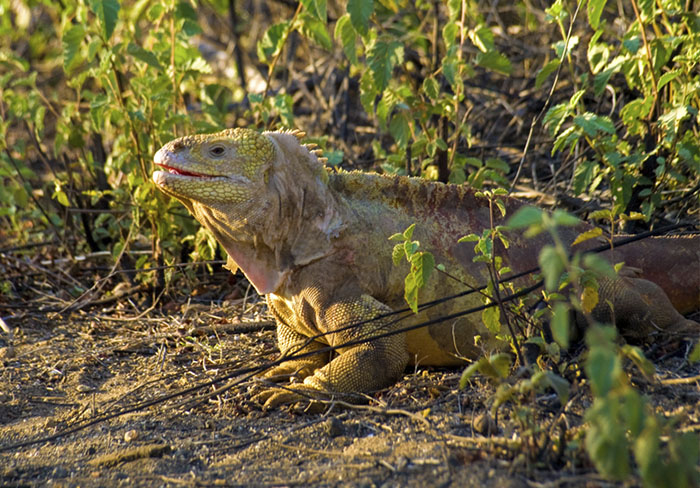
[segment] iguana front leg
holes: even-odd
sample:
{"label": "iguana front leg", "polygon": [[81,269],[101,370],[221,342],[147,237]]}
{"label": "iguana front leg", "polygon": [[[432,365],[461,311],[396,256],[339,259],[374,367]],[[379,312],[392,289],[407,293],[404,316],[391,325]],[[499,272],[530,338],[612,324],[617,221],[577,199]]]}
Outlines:
{"label": "iguana front leg", "polygon": [[[314,344],[321,344],[320,340],[335,347],[337,356],[305,378],[302,384],[291,386],[292,390],[272,391],[258,395],[258,400],[264,400],[264,408],[268,409],[284,403],[291,403],[310,397],[347,397],[353,393],[369,392],[383,388],[395,382],[404,371],[409,359],[405,341],[405,335],[400,333],[386,337],[375,337],[401,325],[393,322],[393,317],[386,317],[376,320],[369,320],[391,311],[387,306],[367,294],[363,294],[326,304],[315,294],[307,300],[302,300],[298,309],[293,311],[295,323],[285,317],[295,331],[317,329],[325,332],[324,337]],[[301,334],[281,334],[278,338],[282,352],[290,350],[289,337],[296,342]],[[364,339],[368,341],[344,347],[343,344]],[[316,327],[310,327],[309,319],[316,321]],[[368,322],[347,328],[352,323]],[[289,369],[298,369],[298,363]],[[276,368],[275,372],[284,370]]]}
{"label": "iguana front leg", "polygon": [[295,318],[289,312],[274,306],[273,302],[269,299],[268,306],[277,324],[277,342],[282,357],[299,355],[309,353],[310,355],[297,359],[287,360],[269,370],[264,374],[264,378],[276,381],[280,381],[294,377],[303,379],[311,375],[330,361],[330,352],[320,352],[328,345],[312,339],[295,331],[288,321]]}

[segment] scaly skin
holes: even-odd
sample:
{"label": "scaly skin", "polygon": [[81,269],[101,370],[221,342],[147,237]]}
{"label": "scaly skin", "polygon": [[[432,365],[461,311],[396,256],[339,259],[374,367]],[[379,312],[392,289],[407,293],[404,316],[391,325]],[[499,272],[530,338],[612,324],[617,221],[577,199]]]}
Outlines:
{"label": "scaly skin", "polygon": [[[305,352],[345,343],[480,305],[482,300],[476,293],[397,320],[394,315],[345,329],[345,325],[367,320],[403,307],[403,284],[408,265],[394,267],[391,258],[392,244],[387,238],[416,222],[414,236],[457,280],[434,275],[421,292],[421,301],[425,302],[463,291],[465,285],[478,286],[488,282],[486,266],[472,262],[473,244],[457,244],[459,237],[471,233],[479,234],[492,224],[488,201],[465,186],[446,185],[414,178],[384,176],[356,172],[337,173],[327,170],[314,152],[298,142],[299,132],[267,132],[262,134],[246,129],[230,129],[215,134],[190,136],[174,140],[158,151],[153,161],[165,171],[156,171],[152,178],[162,191],[180,200],[197,219],[210,230],[229,255],[228,266],[234,273],[240,267],[259,293],[267,295],[268,305],[278,324],[278,342],[282,353]],[[340,349],[333,355],[319,354],[280,365],[268,374],[275,379],[293,374],[305,379],[296,389],[306,393],[344,394],[369,392],[386,387],[398,379],[409,362],[430,365],[456,365],[496,347],[477,313],[458,319]],[[592,314],[599,320],[615,321],[625,337],[648,338],[659,332],[698,333],[700,325],[683,317],[675,308],[684,313],[700,308],[700,238],[653,238],[613,250],[612,262],[624,261],[637,275],[601,280],[599,304]],[[544,236],[529,240],[513,232],[510,248],[497,250],[514,273],[536,267],[539,250],[548,242]],[[264,395],[267,407],[300,399],[299,393],[281,392]],[[568,246],[587,226],[561,230],[561,238]],[[513,198],[503,198],[509,216],[523,204]],[[589,241],[573,248],[581,251],[601,244]],[[519,280],[519,287],[532,283],[530,277]]]}

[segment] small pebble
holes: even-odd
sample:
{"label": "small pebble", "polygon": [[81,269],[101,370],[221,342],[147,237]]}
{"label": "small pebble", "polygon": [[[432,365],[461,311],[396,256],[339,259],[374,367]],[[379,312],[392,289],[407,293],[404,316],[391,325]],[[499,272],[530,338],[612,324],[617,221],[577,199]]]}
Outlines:
{"label": "small pebble", "polygon": [[330,418],[322,424],[322,428],[328,436],[333,438],[343,434],[344,432],[343,425],[341,421],[336,418]]}
{"label": "small pebble", "polygon": [[473,427],[476,432],[482,435],[486,436],[490,436],[496,432],[497,426],[495,422],[488,412],[480,414],[475,417],[473,421]]}
{"label": "small pebble", "polygon": [[131,442],[139,438],[139,434],[138,431],[132,429],[132,430],[127,431],[124,435],[124,440],[127,442]]}
{"label": "small pebble", "polygon": [[15,352],[13,347],[12,346],[8,346],[6,347],[0,347],[0,361],[7,360],[11,359],[15,357]]}

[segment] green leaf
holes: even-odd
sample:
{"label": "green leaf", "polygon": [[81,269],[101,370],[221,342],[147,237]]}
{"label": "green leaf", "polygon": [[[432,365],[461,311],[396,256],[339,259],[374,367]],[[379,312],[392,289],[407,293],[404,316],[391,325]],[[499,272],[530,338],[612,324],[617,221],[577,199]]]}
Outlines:
{"label": "green leaf", "polygon": [[604,132],[613,135],[616,133],[614,124],[608,116],[601,116],[588,112],[573,118],[574,122],[577,126],[581,127],[588,136],[595,137],[598,132]]}
{"label": "green leaf", "polygon": [[459,238],[458,243],[475,242],[479,240],[481,238],[476,234],[470,234]]}
{"label": "green leaf", "polygon": [[602,235],[602,229],[598,227],[594,227],[578,235],[574,241],[573,240],[572,246],[573,246],[586,241],[597,237]]}
{"label": "green leaf", "polygon": [[539,70],[536,76],[535,82],[535,86],[538,90],[543,83],[549,76],[557,70],[560,64],[560,60],[558,59],[553,59],[546,64],[543,68]]}
{"label": "green leaf", "polygon": [[364,109],[368,114],[372,114],[374,110],[376,98],[379,93],[376,84],[374,83],[372,74],[370,70],[366,70],[362,75],[360,81],[360,100]]}
{"label": "green leaf", "polygon": [[574,174],[574,193],[578,195],[586,191],[593,180],[594,177],[598,170],[598,165],[596,161],[586,160],[577,165]]}
{"label": "green leaf", "polygon": [[665,137],[669,140],[677,133],[680,123],[691,114],[686,105],[679,105],[658,117],[658,123],[664,130]]}
{"label": "green leaf", "polygon": [[566,227],[575,226],[581,224],[581,220],[579,218],[560,209],[556,209],[552,214],[552,219],[555,225],[560,226],[568,226]]}
{"label": "green leaf", "polygon": [[595,30],[597,30],[599,25],[601,15],[603,10],[605,6],[606,0],[589,0],[587,8],[588,14],[588,18],[590,26]]}
{"label": "green leaf", "polygon": [[541,251],[538,258],[540,268],[544,276],[546,289],[552,291],[557,289],[562,274],[564,270],[564,263],[554,247],[550,245],[545,245]]}
{"label": "green leaf", "polygon": [[558,302],[554,304],[552,318],[550,325],[552,336],[557,343],[564,349],[568,348],[569,344],[569,306],[563,302]]}
{"label": "green leaf", "polygon": [[347,5],[347,11],[350,16],[351,23],[357,33],[363,37],[367,36],[369,29],[369,20],[374,8],[374,0],[348,0]]}
{"label": "green leaf", "polygon": [[590,314],[594,309],[599,302],[598,285],[597,281],[595,279],[591,279],[583,288],[580,299],[582,312]]}
{"label": "green leaf", "polygon": [[487,358],[483,357],[471,364],[465,369],[460,378],[459,385],[459,389],[462,390],[466,387],[467,383],[471,377],[479,371],[479,369],[483,363],[487,362]]}
{"label": "green leaf", "polygon": [[65,73],[69,73],[80,63],[81,59],[79,52],[80,44],[85,37],[85,28],[81,25],[74,25],[71,28],[64,32],[62,39],[63,55],[63,64]]}
{"label": "green leaf", "polygon": [[410,135],[409,121],[404,112],[402,110],[401,112],[393,116],[391,120],[389,129],[391,134],[396,142],[399,148],[406,148]]}
{"label": "green leaf", "polygon": [[600,72],[604,68],[608,61],[610,54],[610,49],[608,45],[604,43],[598,43],[598,38],[604,33],[603,29],[596,31],[589,42],[587,53],[587,58],[593,74]]}
{"label": "green leaf", "polygon": [[105,40],[109,40],[115,28],[118,17],[118,14],[120,7],[118,0],[90,0],[90,7],[99,20],[102,28],[102,33]]}
{"label": "green leaf", "polygon": [[404,251],[408,259],[410,260],[419,248],[419,243],[416,241],[412,241],[408,240],[403,243]]}
{"label": "green leaf", "polygon": [[653,417],[649,416],[644,429],[637,438],[634,443],[634,451],[635,459],[639,465],[639,469],[644,479],[648,482],[650,477],[655,476],[658,482],[649,484],[649,486],[679,486],[672,483],[667,484],[660,478],[663,471],[663,465],[660,458],[660,437],[661,433],[657,423]]}
{"label": "green leaf", "polygon": [[70,207],[70,203],[66,194],[62,189],[58,186],[54,193],[53,198],[54,198],[62,205],[66,207]]}
{"label": "green leaf", "polygon": [[570,386],[568,381],[560,376],[548,370],[544,372],[546,381],[550,387],[554,390],[559,398],[561,405],[566,405],[569,398]]}
{"label": "green leaf", "polygon": [[454,46],[457,40],[457,36],[460,32],[459,28],[455,22],[451,21],[446,23],[442,30],[442,36],[447,50],[452,46]]}
{"label": "green leaf", "polygon": [[327,0],[301,0],[301,2],[307,12],[326,25],[327,19]]}
{"label": "green leaf", "polygon": [[688,361],[691,363],[695,363],[699,361],[700,361],[700,341],[696,342],[696,343],[688,357]]}
{"label": "green leaf", "polygon": [[621,361],[620,357],[615,353],[613,341],[615,334],[615,330],[611,327],[593,326],[588,329],[586,333],[586,341],[589,346],[589,352],[584,367],[587,376],[590,381],[593,392],[596,397],[603,397],[607,395],[615,385],[619,383],[620,377],[623,373]]}
{"label": "green leaf", "polygon": [[[405,254],[404,252],[404,248],[402,244],[396,244],[393,249],[392,252],[392,259],[394,266],[398,266],[401,262],[402,261]],[[397,235],[399,234],[394,234]]]}
{"label": "green leaf", "polygon": [[565,20],[568,15],[568,13],[564,7],[562,0],[556,0],[551,6],[545,9],[546,16],[545,20],[548,22],[557,21],[561,21]]}
{"label": "green leaf", "polygon": [[[563,55],[568,56],[574,49],[578,44],[580,39],[577,35],[572,35],[569,39],[567,44],[565,39],[553,43],[552,47],[555,51],[557,58],[561,59]],[[566,52],[564,55],[564,49],[566,46]]]}
{"label": "green leaf", "polygon": [[442,72],[445,78],[454,90],[457,85],[457,76],[459,69],[459,62],[457,57],[453,55],[447,55],[442,60]]}
{"label": "green leaf", "polygon": [[653,100],[652,97],[645,97],[633,100],[626,104],[621,110],[620,115],[624,124],[625,124],[631,135],[642,135],[646,130],[646,126],[643,121],[648,115],[652,107]]}
{"label": "green leaf", "polygon": [[277,55],[282,48],[286,39],[289,26],[289,22],[280,22],[269,27],[257,45],[257,51],[260,61],[268,63]]}
{"label": "green leaf", "polygon": [[500,313],[500,308],[495,304],[491,305],[493,306],[483,309],[481,317],[483,322],[490,332],[494,334],[499,334],[501,330]]}
{"label": "green leaf", "polygon": [[492,50],[485,52],[479,52],[475,59],[475,64],[482,67],[507,75],[510,75],[512,71],[512,66],[509,59],[504,55],[494,50]]}
{"label": "green leaf", "polygon": [[[498,208],[501,214],[501,218],[506,216],[506,209],[505,205],[503,201],[499,199],[498,199],[494,201],[494,202]],[[499,236],[505,247],[508,248],[508,245],[507,240],[504,240],[503,236]]]}
{"label": "green leaf", "polygon": [[468,33],[468,37],[477,48],[484,53],[489,51],[493,51],[495,46],[493,33],[489,27],[483,24],[475,29],[471,29]]}
{"label": "green leaf", "polygon": [[629,474],[630,469],[629,462],[629,444],[626,436],[625,427],[620,418],[621,405],[612,399],[596,399],[593,405],[586,413],[586,419],[589,423],[589,427],[586,432],[585,443],[586,449],[597,470],[605,476],[620,480],[626,478]]}
{"label": "green leaf", "polygon": [[489,359],[489,363],[494,369],[498,375],[501,379],[506,378],[509,374],[512,363],[512,356],[507,353],[498,353],[490,356]]}
{"label": "green leaf", "polygon": [[200,33],[201,29],[198,24],[198,18],[197,13],[188,1],[180,1],[176,6],[174,13],[175,19],[182,21],[183,30],[189,37]]}
{"label": "green leaf", "polygon": [[630,55],[621,55],[614,58],[603,71],[596,74],[594,80],[594,92],[597,97],[602,93],[610,78],[614,74],[620,71],[623,67],[630,59]]}
{"label": "green leaf", "polygon": [[431,76],[426,78],[423,82],[423,92],[432,100],[437,100],[439,95],[439,85],[437,81],[434,77]]}
{"label": "green leaf", "polygon": [[326,23],[307,13],[303,13],[298,17],[299,27],[299,32],[305,37],[311,40],[325,49],[329,51],[332,49],[332,41],[326,29]]}
{"label": "green leaf", "polygon": [[468,380],[477,372],[492,379],[497,380],[506,378],[509,374],[512,361],[511,355],[504,353],[494,354],[487,358],[483,357],[478,360],[467,367],[460,378],[459,386],[460,390],[465,388]]}
{"label": "green leaf", "polygon": [[493,257],[493,240],[489,235],[484,235],[479,241],[475,249],[477,250],[484,256],[489,260]]}
{"label": "green leaf", "polygon": [[376,41],[369,49],[367,53],[367,63],[370,69],[375,85],[375,90],[380,93],[387,87],[388,83],[392,76],[394,66],[402,62],[404,53],[403,49],[403,45],[400,41],[392,40],[390,41],[383,38]]}
{"label": "green leaf", "polygon": [[356,32],[351,23],[349,14],[345,14],[339,18],[336,24],[334,35],[335,37],[340,39],[343,51],[350,62],[354,65],[358,64],[358,60],[356,42],[357,36]]}
{"label": "green leaf", "polygon": [[656,89],[660,90],[668,83],[676,78],[680,75],[682,74],[681,70],[674,70],[663,74],[659,79],[658,84],[658,88]]}
{"label": "green leaf", "polygon": [[639,5],[640,15],[643,23],[647,22],[654,16],[655,0],[639,0]]}
{"label": "green leaf", "polygon": [[427,280],[432,272],[435,265],[434,258],[432,254],[428,252],[407,253],[410,257],[411,269],[404,282],[404,297],[407,303],[415,314],[418,310],[418,294],[420,289],[424,287]]}
{"label": "green leaf", "polygon": [[533,225],[542,223],[544,211],[536,207],[530,206],[524,206],[519,209],[511,218],[509,218],[506,225],[510,228],[517,229],[529,227]]}
{"label": "green leaf", "polygon": [[639,347],[626,344],[622,346],[622,353],[633,362],[642,373],[645,376],[649,379],[653,377],[656,372],[654,364],[646,358],[643,352]]}
{"label": "green leaf", "polygon": [[503,159],[499,158],[488,158],[485,162],[485,166],[489,168],[495,169],[501,172],[506,173],[510,170],[510,166]]}
{"label": "green leaf", "polygon": [[584,255],[583,263],[585,267],[593,271],[596,275],[604,277],[613,278],[615,275],[615,271],[612,265],[604,258],[598,254],[588,253]]}
{"label": "green leaf", "polygon": [[429,252],[420,252],[415,254],[411,258],[412,271],[416,276],[416,283],[419,288],[423,287],[432,273],[435,266],[434,256]]}
{"label": "green leaf", "polygon": [[132,42],[130,42],[127,47],[127,52],[135,58],[160,71],[162,71],[162,67],[157,58],[152,52],[146,50]]}

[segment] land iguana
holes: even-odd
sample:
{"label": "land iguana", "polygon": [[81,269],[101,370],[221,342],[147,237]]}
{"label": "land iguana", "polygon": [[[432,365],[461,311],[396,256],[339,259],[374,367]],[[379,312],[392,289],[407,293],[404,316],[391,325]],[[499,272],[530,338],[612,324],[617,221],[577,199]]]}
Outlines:
{"label": "land iguana", "polygon": [[[293,391],[275,390],[264,396],[266,408],[310,396],[371,392],[388,386],[399,379],[408,363],[442,366],[464,364],[464,358],[475,359],[492,346],[479,313],[409,331],[361,343],[363,339],[483,304],[478,293],[446,302],[399,321],[387,313],[404,308],[404,282],[409,265],[393,266],[391,236],[416,223],[413,236],[452,276],[433,275],[421,292],[421,301],[434,300],[488,282],[486,265],[473,262],[474,244],[456,242],[462,235],[478,233],[492,225],[488,199],[478,196],[472,188],[416,178],[357,172],[339,172],[326,168],[317,150],[299,143],[304,134],[298,131],[263,132],[239,128],[208,135],[192,135],[171,141],[158,151],[153,162],[162,169],[153,173],[153,181],[165,193],[178,199],[215,237],[228,254],[227,267],[234,273],[239,267],[259,293],[266,296],[269,309],[276,320],[280,352],[308,353],[332,346],[340,348],[280,364],[267,374],[271,379],[294,375],[304,380]],[[626,338],[649,338],[658,333],[698,334],[700,325],[680,315],[700,308],[700,237],[653,237],[607,252],[607,258],[636,270],[637,275],[600,280],[598,304],[592,314],[599,321],[614,321]],[[546,237],[527,238],[512,231],[508,249],[497,250],[514,273],[537,267],[538,252],[546,242]],[[568,246],[589,225],[561,229],[560,237]],[[524,204],[514,198],[502,198],[509,216]],[[594,246],[589,242],[573,246],[574,251]],[[533,280],[525,277],[515,284],[524,286]]]}

